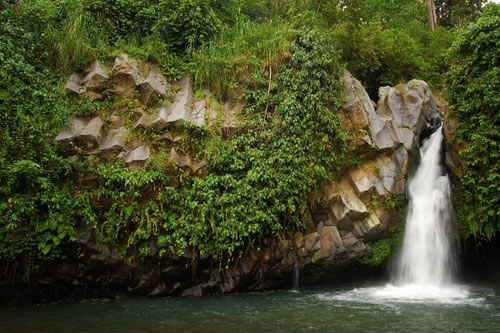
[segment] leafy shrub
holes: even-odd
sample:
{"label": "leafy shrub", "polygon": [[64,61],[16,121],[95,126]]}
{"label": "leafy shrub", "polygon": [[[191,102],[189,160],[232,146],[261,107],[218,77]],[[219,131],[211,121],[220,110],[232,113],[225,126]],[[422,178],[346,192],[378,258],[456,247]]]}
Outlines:
{"label": "leafy shrub", "polygon": [[454,61],[452,68],[448,75],[448,93],[453,116],[458,119],[458,137],[466,143],[466,147],[459,152],[463,163],[463,173],[460,186],[455,192],[459,202],[457,206],[458,216],[466,236],[471,234],[478,238],[484,236],[489,239],[500,229],[500,97],[500,5],[490,4],[485,9],[483,14],[476,22],[469,25],[458,37],[451,50]]}

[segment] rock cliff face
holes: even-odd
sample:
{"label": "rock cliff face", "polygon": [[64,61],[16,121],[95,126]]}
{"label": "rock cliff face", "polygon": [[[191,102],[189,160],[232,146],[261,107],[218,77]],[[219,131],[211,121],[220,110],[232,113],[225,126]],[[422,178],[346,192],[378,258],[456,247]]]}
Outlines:
{"label": "rock cliff face", "polygon": [[[409,155],[419,144],[420,133],[440,122],[440,111],[426,82],[415,80],[393,87],[380,87],[378,104],[371,101],[362,84],[346,71],[342,78],[345,84],[345,105],[340,114],[343,128],[349,135],[348,139],[350,154],[357,156],[362,162],[348,170],[334,183],[326,186],[325,190],[310,195],[310,220],[306,229],[296,233],[291,238],[273,242],[266,248],[252,250],[223,268],[209,258],[188,250],[180,257],[169,256],[160,258],[155,240],[151,241],[151,254],[142,262],[127,262],[105,244],[101,243],[92,232],[81,225],[76,247],[84,249],[87,254],[84,259],[86,267],[83,271],[70,261],[63,260],[45,267],[45,274],[38,282],[68,288],[76,274],[86,287],[75,287],[80,297],[111,296],[117,297],[126,293],[145,295],[195,295],[266,289],[287,286],[295,267],[335,267],[345,265],[372,253],[367,242],[388,236],[397,216],[387,207],[391,196],[404,194]],[[69,152],[74,153],[76,147],[103,160],[122,159],[132,169],[142,168],[148,159],[158,153],[155,143],[132,137],[129,128],[150,128],[172,144],[169,161],[198,175],[209,172],[205,162],[195,160],[193,156],[179,154],[175,148],[176,138],[169,129],[183,126],[184,122],[191,122],[198,126],[212,126],[220,115],[210,108],[207,97],[195,98],[190,77],[175,83],[169,83],[158,69],[145,67],[124,54],[106,67],[96,62],[87,74],[72,74],[64,87],[68,93],[99,100],[109,91],[115,99],[128,98],[138,93],[140,104],[114,111],[104,119],[100,116],[92,118],[70,117],[68,123],[54,140]],[[221,124],[225,135],[232,133],[236,125],[239,107],[223,107]],[[173,97],[168,99],[169,91]]]}

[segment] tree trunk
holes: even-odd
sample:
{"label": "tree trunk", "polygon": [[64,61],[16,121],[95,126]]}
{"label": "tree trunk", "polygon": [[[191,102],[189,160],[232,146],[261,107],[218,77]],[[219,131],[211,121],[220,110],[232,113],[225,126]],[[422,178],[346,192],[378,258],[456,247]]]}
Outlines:
{"label": "tree trunk", "polygon": [[426,0],[427,10],[429,22],[429,26],[431,31],[434,31],[435,29],[435,25],[437,24],[436,7],[434,1],[435,0]]}

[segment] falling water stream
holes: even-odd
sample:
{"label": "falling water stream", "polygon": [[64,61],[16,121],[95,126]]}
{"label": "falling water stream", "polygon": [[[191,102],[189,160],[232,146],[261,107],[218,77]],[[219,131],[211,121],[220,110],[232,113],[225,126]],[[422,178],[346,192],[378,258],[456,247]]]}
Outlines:
{"label": "falling water stream", "polygon": [[467,302],[470,294],[468,287],[453,283],[456,267],[456,257],[453,250],[452,225],[453,210],[451,198],[450,180],[441,163],[443,140],[442,127],[439,127],[429,138],[424,141],[420,149],[420,163],[416,172],[409,182],[408,190],[409,202],[403,245],[392,269],[392,283],[381,287],[357,288],[346,293],[334,295],[334,298],[347,300],[360,299],[370,302],[389,302],[440,303],[451,304]]}
{"label": "falling water stream", "polygon": [[451,228],[452,210],[450,184],[449,179],[441,164],[441,149],[443,141],[443,135],[440,127],[423,144],[421,148],[421,161],[416,173],[409,183],[409,203],[403,247],[397,261],[393,274],[394,285],[401,286],[415,285],[437,287],[445,286],[451,284],[455,266],[455,257],[453,252]]}

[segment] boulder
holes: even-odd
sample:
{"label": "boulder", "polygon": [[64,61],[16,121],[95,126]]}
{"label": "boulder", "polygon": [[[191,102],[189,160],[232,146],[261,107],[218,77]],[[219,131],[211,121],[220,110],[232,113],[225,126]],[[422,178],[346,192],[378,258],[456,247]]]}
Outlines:
{"label": "boulder", "polygon": [[82,82],[86,89],[88,93],[95,93],[94,95],[90,95],[91,98],[99,95],[107,88],[108,84],[109,77],[107,74],[106,70],[102,67],[98,61],[95,61],[92,66],[90,71],[85,77]]}
{"label": "boulder", "polygon": [[379,174],[380,170],[378,164],[372,161],[370,161],[350,171],[349,172],[349,178],[357,195],[364,200],[369,200],[371,194],[384,195],[384,187]]}
{"label": "boulder", "polygon": [[115,60],[112,71],[112,80],[114,84],[113,91],[115,97],[128,98],[133,97],[135,89],[142,81],[137,65],[135,61],[128,58],[127,54],[123,54],[120,56],[115,58]]}
{"label": "boulder", "polygon": [[408,158],[408,154],[406,150],[402,147],[395,151],[392,156],[378,159],[377,162],[380,172],[381,179],[385,189],[390,193],[395,194],[400,194],[404,193],[405,187],[405,177],[407,168]]}
{"label": "boulder", "polygon": [[157,118],[153,120],[152,124],[156,129],[161,130],[166,127],[167,123],[173,123],[178,124],[180,120],[186,121],[190,121],[191,117],[191,104],[193,100],[193,91],[190,77],[186,77],[178,83],[180,89],[175,98],[174,102],[168,106],[164,106],[160,108]]}
{"label": "boulder", "polygon": [[126,164],[133,169],[136,169],[142,167],[149,158],[150,156],[150,149],[148,145],[143,145],[136,148],[129,152],[126,159]]}
{"label": "boulder", "polygon": [[320,237],[321,248],[315,252],[312,258],[312,262],[314,263],[320,260],[324,259],[328,257],[332,257],[335,253],[344,251],[344,246],[337,229],[333,226],[323,226],[317,230]]}
{"label": "boulder", "polygon": [[97,148],[99,145],[101,129],[103,125],[102,119],[98,116],[90,120],[88,124],[83,129],[79,134],[77,138],[79,145],[86,149],[91,150]]}
{"label": "boulder", "polygon": [[395,142],[396,138],[390,123],[390,119],[383,119],[375,110],[373,104],[361,83],[357,80],[347,71],[345,71],[343,77],[345,88],[344,94],[346,99],[344,106],[345,114],[344,118],[349,118],[348,127],[358,131],[363,129],[370,133],[371,137],[362,139],[362,144],[371,143],[376,149],[391,149],[395,147]]}
{"label": "boulder", "polygon": [[117,129],[121,127],[125,126],[125,119],[122,117],[116,112],[115,112],[111,114],[109,118],[109,124],[111,129]]}
{"label": "boulder", "polygon": [[319,236],[318,232],[314,232],[312,233],[307,235],[303,237],[304,245],[304,247],[307,251],[311,253],[315,251],[320,249],[321,247],[320,234]]}
{"label": "boulder", "polygon": [[336,186],[335,197],[339,198],[330,205],[330,210],[332,219],[338,228],[348,230],[352,230],[352,222],[365,218],[369,213],[365,205],[356,194],[349,181],[345,178],[340,181],[340,186]]}
{"label": "boulder", "polygon": [[355,237],[363,237],[368,238],[366,237],[372,236],[380,229],[382,225],[376,214],[371,214],[363,220],[355,221],[353,224],[353,229],[352,231]]}
{"label": "boulder", "polygon": [[439,116],[439,109],[428,86],[424,81],[418,80],[412,80],[405,84],[400,84],[394,87],[381,87],[379,90],[379,100],[377,109],[377,113],[380,117],[391,121],[393,131],[396,137],[396,141],[404,146],[408,150],[414,149],[418,144],[418,136],[425,127],[435,126],[436,120]]}
{"label": "boulder", "polygon": [[191,121],[195,124],[199,126],[201,126],[205,125],[205,115],[207,110],[205,101],[203,100],[201,101],[196,101],[194,105],[194,109],[191,116]]}
{"label": "boulder", "polygon": [[299,249],[303,247],[304,245],[303,238],[303,234],[300,232],[296,232],[294,236],[294,240],[295,248]]}
{"label": "boulder", "polygon": [[117,129],[113,129],[108,132],[103,139],[101,144],[100,149],[104,158],[109,159],[116,157],[120,152],[124,150],[126,146],[126,142],[125,137],[127,131],[125,127],[122,127]]}
{"label": "boulder", "polygon": [[202,289],[200,285],[196,285],[196,286],[190,288],[183,291],[181,295],[181,296],[185,297],[187,296],[198,297],[203,296],[203,294]]}
{"label": "boulder", "polygon": [[149,113],[145,112],[141,112],[141,115],[139,119],[135,122],[134,127],[135,128],[144,128],[150,125],[151,125],[151,116]]}
{"label": "boulder", "polygon": [[180,155],[176,152],[175,148],[172,148],[170,152],[169,161],[171,163],[177,164],[176,165],[181,168],[188,169],[189,169],[196,173],[199,173],[204,166],[206,165],[206,161],[193,161],[189,155]]}
{"label": "boulder", "polygon": [[84,77],[82,73],[73,72],[70,76],[64,86],[65,91],[68,93],[79,95],[85,92],[86,88],[80,85]]}
{"label": "boulder", "polygon": [[152,96],[164,97],[166,94],[167,81],[165,77],[161,73],[159,70],[152,69],[149,73],[148,77],[141,83],[139,87],[141,95],[140,101],[144,104],[148,104]]}
{"label": "boulder", "polygon": [[89,122],[89,118],[81,117],[70,116],[67,123],[63,128],[60,133],[56,136],[55,141],[61,143],[68,148],[73,147],[76,138]]}

